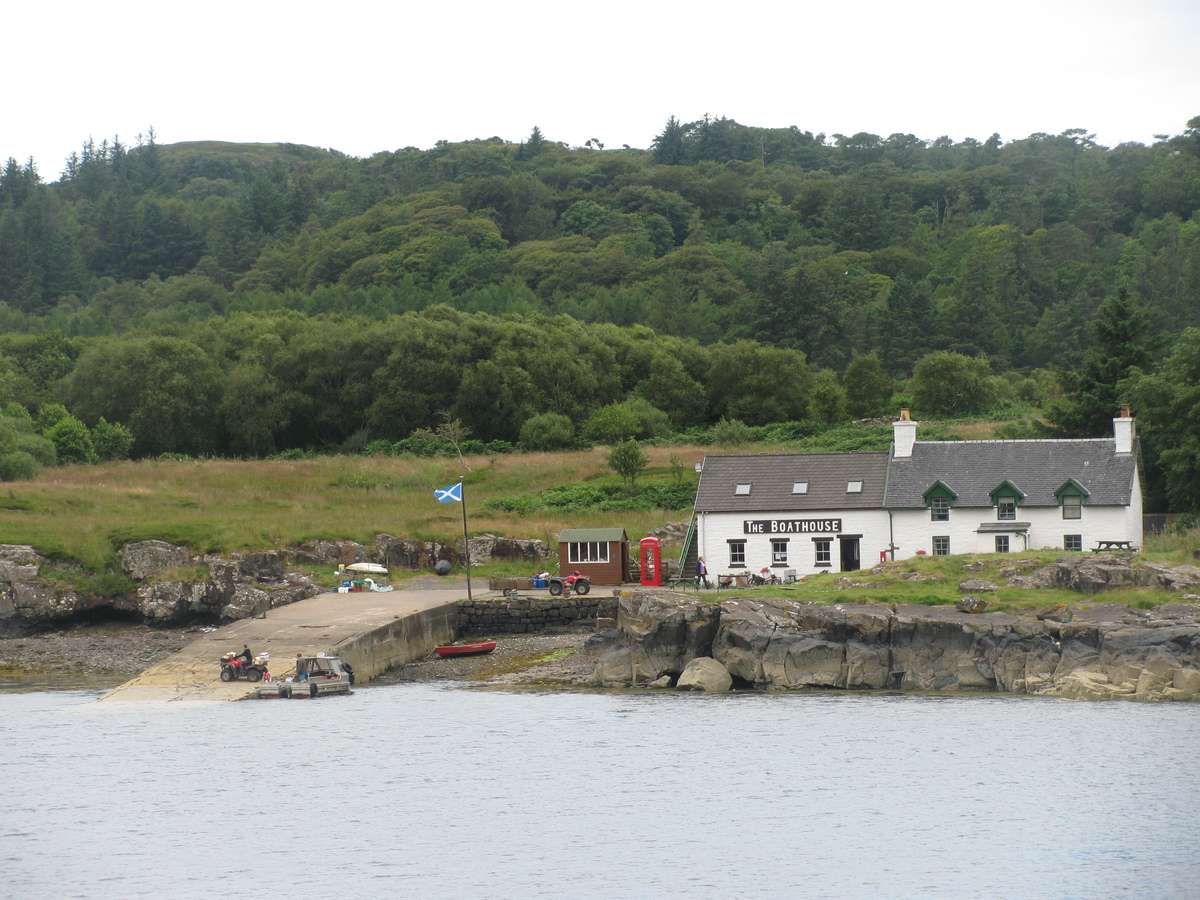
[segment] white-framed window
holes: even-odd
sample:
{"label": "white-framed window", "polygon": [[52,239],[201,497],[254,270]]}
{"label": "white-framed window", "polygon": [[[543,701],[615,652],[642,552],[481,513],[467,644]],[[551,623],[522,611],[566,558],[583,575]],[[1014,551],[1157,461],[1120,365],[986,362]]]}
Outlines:
{"label": "white-framed window", "polygon": [[772,552],[772,565],[786,565],[788,560],[788,540],[774,540],[771,542]]}
{"label": "white-framed window", "polygon": [[609,559],[609,542],[569,542],[568,547],[568,560],[570,564],[585,563],[607,563]]}
{"label": "white-framed window", "polygon": [[1062,515],[1063,519],[1081,519],[1082,503],[1082,497],[1077,494],[1065,494],[1061,496],[1062,508]]}
{"label": "white-framed window", "polygon": [[809,482],[805,481],[798,481],[793,483],[792,494],[807,494],[808,492]]}
{"label": "white-framed window", "polygon": [[752,483],[737,483],[735,486],[735,496],[749,496],[751,492]]}
{"label": "white-framed window", "polygon": [[819,540],[814,541],[815,555],[815,561],[814,565],[818,567],[826,567],[831,566],[831,540]]}
{"label": "white-framed window", "polygon": [[745,567],[746,563],[745,551],[746,543],[744,540],[728,541],[729,555],[729,567]]}
{"label": "white-framed window", "polygon": [[934,497],[930,499],[931,521],[948,521],[949,517],[950,503],[949,498],[945,497]]}
{"label": "white-framed window", "polygon": [[934,536],[932,540],[933,546],[933,552],[935,556],[946,556],[950,555],[950,536]]}
{"label": "white-framed window", "polygon": [[1008,496],[1002,496],[998,498],[997,509],[997,516],[998,520],[1006,520],[1010,521],[1016,519],[1016,498]]}
{"label": "white-framed window", "polygon": [[1077,534],[1064,535],[1064,549],[1068,551],[1082,552],[1083,548],[1082,535]]}
{"label": "white-framed window", "polygon": [[863,488],[863,481],[849,481],[847,484],[847,493],[861,493]]}
{"label": "white-framed window", "polygon": [[1010,539],[1008,535],[997,535],[995,538],[995,553],[1010,553]]}

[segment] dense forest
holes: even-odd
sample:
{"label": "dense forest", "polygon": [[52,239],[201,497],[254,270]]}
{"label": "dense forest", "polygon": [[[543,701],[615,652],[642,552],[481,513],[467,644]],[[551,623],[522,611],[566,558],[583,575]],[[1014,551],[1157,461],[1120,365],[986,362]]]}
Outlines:
{"label": "dense forest", "polygon": [[1134,405],[1149,476],[1149,509],[1200,510],[1200,116],[1153,143],[1101,147],[1082,128],[1012,140],[924,140],[910,134],[830,136],[788,128],[756,128],[722,118],[683,123],[672,116],[650,149],[564,146],[535,129],[520,143],[494,138],[357,157],[298,145],[160,144],[154,135],[84,144],[56,183],[42,181],[34,161],[8,160],[0,174],[0,478],[26,477],[45,464],[161,454],[259,456],[292,452],[416,450],[439,434],[498,451],[515,446],[546,449],[625,437],[701,439],[719,424],[775,429],[784,440],[912,405],[916,417],[1000,415],[1020,421],[1011,436],[1105,435],[1121,401]]}

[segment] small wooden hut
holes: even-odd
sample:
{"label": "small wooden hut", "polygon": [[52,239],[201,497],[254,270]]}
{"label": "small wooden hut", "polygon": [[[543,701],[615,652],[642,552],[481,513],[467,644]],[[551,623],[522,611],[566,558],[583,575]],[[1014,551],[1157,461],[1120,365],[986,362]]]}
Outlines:
{"label": "small wooden hut", "polygon": [[623,528],[592,528],[588,529],[564,529],[559,536],[559,572],[565,574],[577,571],[589,576],[593,584],[616,585],[630,581],[630,564],[628,538]]}

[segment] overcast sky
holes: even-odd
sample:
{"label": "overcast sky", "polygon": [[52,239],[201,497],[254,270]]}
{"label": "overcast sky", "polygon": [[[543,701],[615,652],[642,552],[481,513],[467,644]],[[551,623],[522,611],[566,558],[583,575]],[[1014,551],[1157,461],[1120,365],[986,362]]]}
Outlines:
{"label": "overcast sky", "polygon": [[648,147],[670,114],[686,122],[710,114],[765,128],[794,126],[815,133],[912,133],[921,139],[1001,136],[1005,140],[1084,127],[1106,146],[1180,132],[1200,110],[1200,4],[1193,0],[1013,0],[992,4],[945,0],[690,4],[627,0],[574,4],[544,0],[404,4],[375,0],[325,5],[255,0],[211,0],[204,4],[170,4],[155,0],[64,1],[43,8],[31,2],[6,4],[0,70],[7,95],[0,111],[0,159],[33,157],[45,180],[57,179],[64,159],[90,136],[129,142],[152,126],[160,143],[202,140],[299,143],[331,148],[353,155],[497,135],[516,142],[538,125],[547,138],[576,145],[595,137],[609,147]]}

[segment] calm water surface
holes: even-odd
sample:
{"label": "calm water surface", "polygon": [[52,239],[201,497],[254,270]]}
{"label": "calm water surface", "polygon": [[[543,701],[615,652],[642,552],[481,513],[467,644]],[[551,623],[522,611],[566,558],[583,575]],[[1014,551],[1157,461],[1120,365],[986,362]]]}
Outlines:
{"label": "calm water surface", "polygon": [[353,696],[305,702],[97,705],[90,690],[0,694],[0,898],[426,897],[431,898],[857,898],[1200,898],[1200,858],[1194,829],[1200,809],[1200,705],[1091,704],[1014,698],[854,695],[515,693],[425,685],[361,687]]}

